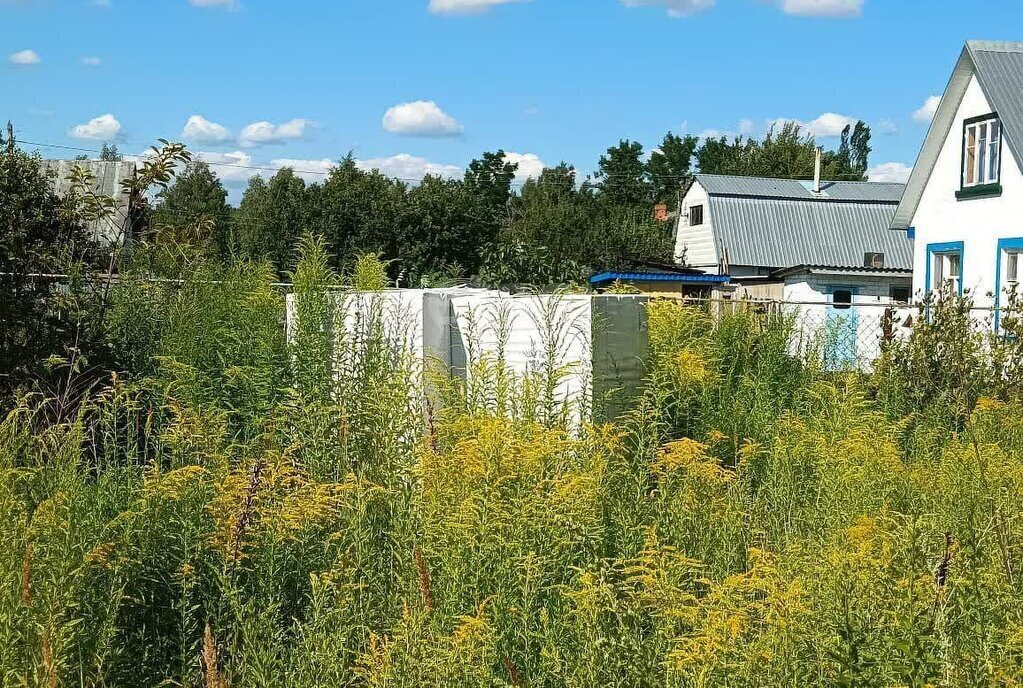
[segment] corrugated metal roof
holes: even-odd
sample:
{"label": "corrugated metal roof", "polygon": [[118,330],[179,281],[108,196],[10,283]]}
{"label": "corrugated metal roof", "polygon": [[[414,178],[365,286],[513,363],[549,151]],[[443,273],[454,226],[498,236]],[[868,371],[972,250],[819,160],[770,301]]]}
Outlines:
{"label": "corrugated metal roof", "polygon": [[903,184],[874,182],[826,181],[822,183],[821,194],[813,194],[811,180],[776,179],[772,178],[698,174],[696,179],[710,195],[727,195],[782,199],[880,202],[897,203],[901,198],[904,188]]}
{"label": "corrugated metal roof", "polygon": [[864,263],[865,252],[877,252],[885,254],[885,267],[889,269],[912,269],[912,243],[903,232],[892,232],[889,228],[896,206],[892,203],[832,202],[712,195],[709,200],[711,223],[720,254],[723,248],[728,251],[728,264],[782,268],[803,265],[839,267],[861,267]]}
{"label": "corrugated metal roof", "polygon": [[634,281],[671,282],[713,284],[727,283],[731,277],[727,275],[689,274],[658,272],[606,272],[592,276],[589,281],[593,284],[600,284],[617,280]]}
{"label": "corrugated metal roof", "polygon": [[970,82],[970,78],[975,74],[983,92],[1002,121],[1003,139],[1008,145],[1019,167],[1023,172],[1023,43],[1014,42],[969,41],[964,48],[942,97],[907,184],[906,191],[893,219],[892,229],[903,230],[910,225]]}
{"label": "corrugated metal roof", "polygon": [[110,241],[115,239],[120,229],[120,224],[125,216],[127,208],[127,196],[122,189],[121,182],[134,174],[136,167],[135,162],[90,160],[43,160],[42,165],[43,172],[52,175],[54,192],[63,197],[70,189],[69,177],[75,167],[85,167],[94,177],[93,191],[98,194],[112,197],[118,200],[118,208],[111,220],[96,221],[88,228],[96,238]]}

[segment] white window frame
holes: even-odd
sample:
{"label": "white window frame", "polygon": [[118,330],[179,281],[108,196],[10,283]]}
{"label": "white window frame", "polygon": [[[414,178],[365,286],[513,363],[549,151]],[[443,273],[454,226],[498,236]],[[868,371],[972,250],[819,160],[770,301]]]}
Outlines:
{"label": "white window frame", "polygon": [[949,288],[949,293],[955,295],[960,293],[959,287],[962,276],[962,260],[960,252],[956,251],[947,251],[932,253],[934,263],[932,267],[932,289],[939,289],[947,284]]}
{"label": "white window frame", "polygon": [[1000,181],[1000,174],[1002,131],[999,118],[995,114],[975,121],[967,121],[964,125],[961,189],[998,184]]}

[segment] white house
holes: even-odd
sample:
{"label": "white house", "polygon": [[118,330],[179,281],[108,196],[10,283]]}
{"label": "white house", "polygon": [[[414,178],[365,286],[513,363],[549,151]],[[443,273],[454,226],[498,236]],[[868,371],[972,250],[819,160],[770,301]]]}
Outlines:
{"label": "white house", "polygon": [[914,239],[914,291],[921,296],[944,285],[961,294],[968,293],[978,306],[997,307],[1005,302],[1005,293],[1017,285],[1023,243],[1023,43],[971,41],[966,44],[940,102],[892,224],[892,230],[907,230]]}

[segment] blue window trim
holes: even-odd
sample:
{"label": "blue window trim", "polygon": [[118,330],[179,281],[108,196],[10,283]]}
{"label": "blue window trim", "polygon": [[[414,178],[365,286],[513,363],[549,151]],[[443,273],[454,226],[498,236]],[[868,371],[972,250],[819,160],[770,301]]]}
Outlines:
{"label": "blue window trim", "polygon": [[959,286],[959,296],[962,296],[964,292],[965,274],[964,263],[964,242],[959,241],[957,242],[950,242],[934,243],[926,245],[926,252],[925,293],[928,294],[932,291],[932,279],[933,259],[935,254],[949,254],[958,253],[960,265]]}
{"label": "blue window trim", "polygon": [[1002,291],[1002,274],[1003,254],[1006,250],[1013,249],[1017,249],[1023,252],[1023,238],[1015,237],[1011,238],[1003,238],[998,240],[996,252],[995,288],[994,301],[994,317],[995,331],[999,332],[1001,316],[1000,310]]}

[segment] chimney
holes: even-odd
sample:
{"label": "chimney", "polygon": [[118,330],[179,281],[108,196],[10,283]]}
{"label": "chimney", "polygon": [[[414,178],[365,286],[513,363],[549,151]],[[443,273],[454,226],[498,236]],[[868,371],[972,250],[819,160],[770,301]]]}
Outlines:
{"label": "chimney", "polygon": [[816,195],[821,193],[822,154],[822,148],[818,147],[815,151],[814,182],[813,191]]}

